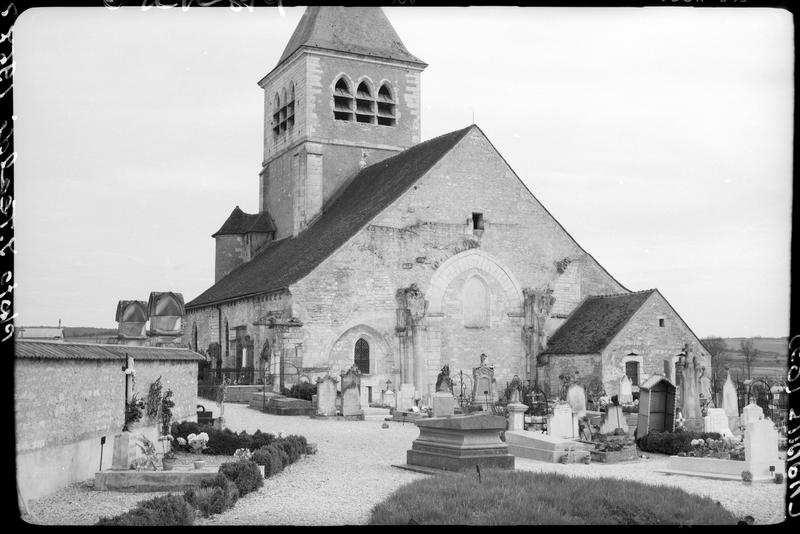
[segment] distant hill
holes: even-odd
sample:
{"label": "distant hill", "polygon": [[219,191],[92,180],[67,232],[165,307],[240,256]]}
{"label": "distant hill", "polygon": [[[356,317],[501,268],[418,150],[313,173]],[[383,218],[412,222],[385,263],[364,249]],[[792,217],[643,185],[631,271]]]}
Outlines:
{"label": "distant hill", "polygon": [[729,366],[733,375],[738,369],[744,376],[744,359],[740,344],[742,340],[751,339],[758,353],[752,366],[751,377],[769,376],[774,377],[781,376],[785,377],[787,371],[788,351],[788,338],[756,338],[723,338],[728,349],[722,354],[721,363]]}
{"label": "distant hill", "polygon": [[118,331],[115,329],[88,327],[63,327],[65,340],[66,341],[88,342],[93,343],[99,340],[102,341],[110,337],[116,337]]}

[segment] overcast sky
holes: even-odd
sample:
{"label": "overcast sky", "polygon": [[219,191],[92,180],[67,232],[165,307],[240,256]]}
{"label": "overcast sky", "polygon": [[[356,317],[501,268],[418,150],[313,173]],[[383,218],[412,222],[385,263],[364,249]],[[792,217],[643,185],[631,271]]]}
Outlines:
{"label": "overcast sky", "polygon": [[[793,109],[793,27],[790,13],[773,9],[615,8],[384,8],[410,52],[430,64],[422,76],[422,139],[465,127],[474,119],[518,175],[583,248],[631,291],[657,287],[699,336],[787,336],[789,325]],[[304,9],[265,7],[235,12],[228,8],[157,9],[41,8],[25,11],[14,28],[14,94],[16,167],[15,258],[17,324],[112,327],[118,299],[146,300],[151,291],[179,291],[190,301],[214,282],[214,233],[235,206],[256,213],[263,138],[263,95],[256,82],[274,67]]]}

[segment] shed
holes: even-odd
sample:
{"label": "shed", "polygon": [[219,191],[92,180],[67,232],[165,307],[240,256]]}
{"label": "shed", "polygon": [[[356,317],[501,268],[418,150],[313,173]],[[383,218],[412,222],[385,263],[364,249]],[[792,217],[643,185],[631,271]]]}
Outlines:
{"label": "shed", "polygon": [[661,432],[674,430],[675,418],[675,405],[676,387],[674,383],[663,375],[655,374],[642,383],[640,387],[638,422],[637,429],[637,435],[642,436],[652,431]]}

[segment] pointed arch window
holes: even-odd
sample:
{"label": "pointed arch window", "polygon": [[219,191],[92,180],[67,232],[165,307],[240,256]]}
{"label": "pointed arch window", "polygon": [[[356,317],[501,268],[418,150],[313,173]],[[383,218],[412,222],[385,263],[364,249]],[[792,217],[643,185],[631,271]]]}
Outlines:
{"label": "pointed arch window", "polygon": [[379,125],[388,126],[395,126],[396,122],[396,110],[395,103],[390,86],[386,83],[383,83],[378,92],[377,105],[377,121]]}
{"label": "pointed arch window", "polygon": [[462,308],[464,327],[469,328],[484,328],[489,326],[489,312],[488,289],[485,282],[479,276],[473,276],[465,282],[462,291]]}
{"label": "pointed arch window", "polygon": [[193,323],[192,334],[193,345],[192,346],[194,351],[197,352],[198,350],[198,331],[196,323]]}
{"label": "pointed arch window", "polygon": [[369,374],[370,370],[369,353],[369,344],[365,339],[361,338],[356,341],[354,352],[354,363],[362,374]]}
{"label": "pointed arch window", "polygon": [[358,86],[356,94],[356,118],[357,122],[375,124],[375,101],[373,97],[371,89],[367,81],[362,81]]}
{"label": "pointed arch window", "polygon": [[336,120],[349,121],[353,120],[353,111],[354,102],[353,95],[347,81],[343,76],[335,83],[334,94],[334,117]]}

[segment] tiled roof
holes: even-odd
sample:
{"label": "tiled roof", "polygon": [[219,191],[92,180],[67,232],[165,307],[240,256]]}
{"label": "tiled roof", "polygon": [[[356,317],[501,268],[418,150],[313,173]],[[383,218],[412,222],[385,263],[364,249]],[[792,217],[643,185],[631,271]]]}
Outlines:
{"label": "tiled roof", "polygon": [[249,261],[237,267],[211,287],[186,305],[187,309],[213,304],[222,301],[282,289],[302,279],[406,191],[463,138],[474,126],[470,126],[424,142],[361,170],[344,190],[312,225],[295,237],[287,238],[269,244]]}
{"label": "tiled roof", "polygon": [[205,357],[187,348],[169,348],[142,346],[93,344],[83,343],[31,341],[20,339],[15,341],[15,357],[29,359],[54,359],[69,360],[73,359],[90,360],[126,360],[126,353],[138,360],[205,361]]}
{"label": "tiled roof", "polygon": [[255,214],[248,214],[244,212],[237,205],[220,229],[211,236],[214,237],[221,235],[242,235],[250,232],[265,233],[277,231],[272,217],[267,211]]}
{"label": "tiled roof", "polygon": [[377,57],[400,60],[425,65],[421,60],[409,53],[380,7],[311,6],[306,9],[278,62],[281,63],[302,46],[347,52]]}
{"label": "tiled roof", "polygon": [[563,324],[548,341],[548,347],[544,353],[549,354],[578,354],[601,353],[632,316],[656,290],[652,289],[644,291],[631,293],[587,297],[572,313]]}

